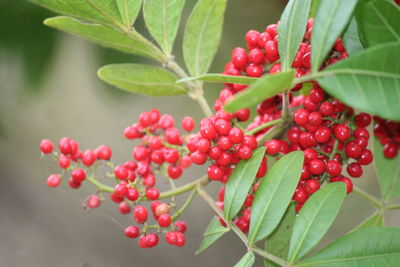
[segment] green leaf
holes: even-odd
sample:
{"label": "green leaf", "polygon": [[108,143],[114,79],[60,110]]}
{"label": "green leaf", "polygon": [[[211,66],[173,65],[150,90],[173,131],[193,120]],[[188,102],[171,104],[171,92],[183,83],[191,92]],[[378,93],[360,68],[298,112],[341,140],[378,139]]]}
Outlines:
{"label": "green leaf", "polygon": [[217,217],[214,216],[210,222],[203,235],[203,238],[198,249],[197,250],[195,254],[197,255],[204,251],[206,249],[215,242],[227,232],[229,231],[229,228],[221,226],[220,222],[218,221]]}
{"label": "green leaf", "polygon": [[370,267],[385,266],[399,266],[400,260],[400,228],[395,228],[378,227],[372,228],[362,229],[351,233],[339,239],[299,264],[295,267],[312,266],[331,267],[354,266]]}
{"label": "green leaf", "polygon": [[384,226],[384,218],[383,214],[378,212],[374,214],[368,218],[360,224],[353,230],[357,230],[371,227]]}
{"label": "green leaf", "polygon": [[305,82],[302,86],[301,90],[301,94],[304,95],[308,96],[309,95],[311,90],[314,88],[314,84],[310,82],[306,83]]}
{"label": "green leaf", "polygon": [[336,217],[341,207],[346,195],[346,187],[344,183],[340,182],[336,182],[327,185],[323,187],[309,198],[300,211],[296,219],[293,230],[290,245],[288,257],[289,262],[293,263],[307,254],[312,249],[316,246],[328,230]]}
{"label": "green leaf", "polygon": [[239,262],[234,265],[234,267],[249,267],[253,266],[253,265],[255,261],[255,256],[253,252],[247,252],[240,260]]}
{"label": "green leaf", "polygon": [[279,40],[278,45],[282,68],[284,71],[291,68],[293,61],[301,43],[303,39],[306,28],[309,13],[312,0],[306,0],[300,1],[294,0],[290,0],[285,9],[280,19],[278,27]]}
{"label": "green leaf", "polygon": [[[290,205],[286,211],[286,212],[277,228],[274,231],[266,240],[265,245],[267,251],[280,258],[286,260],[289,248],[289,244],[294,223],[296,215],[295,212],[294,205]],[[278,267],[279,265],[267,259],[264,259],[266,266],[274,266]]]}
{"label": "green leaf", "polygon": [[377,138],[374,138],[374,142],[373,153],[375,158],[374,162],[375,168],[377,174],[381,192],[382,199],[390,203],[395,199],[400,196],[400,157],[398,156],[391,159],[387,158],[383,155],[383,147]]}
{"label": "green leaf", "polygon": [[143,56],[159,60],[161,59],[143,43],[130,38],[124,34],[111,28],[97,24],[91,24],[80,21],[70,17],[55,17],[44,20],[44,24],[46,25],[69,33],[78,35],[103,46],[124,52]]}
{"label": "green leaf", "polygon": [[184,35],[183,44],[183,54],[186,65],[191,75],[196,76],[203,74],[207,72],[217,51],[221,36],[222,29],[225,9],[227,0],[199,0],[195,6],[188,19]]}
{"label": "green leaf", "polygon": [[193,77],[185,78],[178,80],[179,83],[184,82],[195,80],[200,80],[209,82],[220,83],[234,83],[239,84],[250,85],[254,83],[254,82],[258,80],[258,78],[243,76],[235,76],[220,74],[204,74],[199,76]]}
{"label": "green leaf", "polygon": [[316,75],[324,76],[316,79],[328,93],[350,106],[362,111],[388,119],[400,121],[400,64],[392,64],[400,61],[400,43],[389,43],[370,48],[358,53],[347,59],[331,65],[322,72]]}
{"label": "green leaf", "polygon": [[355,18],[353,17],[350,21],[350,22],[345,31],[342,38],[343,44],[346,50],[346,51],[350,56],[354,54],[363,50],[364,50],[364,48],[360,40],[358,31],[357,22]]}
{"label": "green leaf", "polygon": [[177,77],[173,74],[161,68],[142,64],[110,64],[112,65],[107,65],[99,69],[98,75],[102,80],[123,90],[144,95],[155,96],[166,96],[184,94],[186,93],[185,88],[181,85],[176,83]]}
{"label": "green leaf", "polygon": [[47,8],[57,13],[58,13],[78,18],[83,20],[101,24],[111,26],[115,26],[122,27],[124,22],[123,18],[121,17],[119,9],[116,0],[27,0],[31,2]]}
{"label": "green leaf", "polygon": [[384,0],[360,0],[355,11],[355,13],[361,37],[367,47],[378,45],[383,43],[395,41],[400,42],[400,25],[399,21],[400,13],[400,8],[396,5],[394,1]]}
{"label": "green leaf", "polygon": [[314,18],[316,14],[320,1],[321,0],[312,0],[310,11],[309,17],[312,18]]}
{"label": "green leaf", "polygon": [[242,207],[243,204],[251,187],[253,182],[261,163],[265,153],[266,148],[264,146],[258,148],[254,150],[251,158],[247,160],[241,160],[237,165],[226,184],[225,190],[224,205],[224,216],[228,221],[235,217]]}
{"label": "green leaf", "polygon": [[145,0],[143,9],[146,26],[151,34],[161,47],[164,52],[168,54],[171,54],[172,49],[179,25],[182,12],[185,2],[185,0]]}
{"label": "green leaf", "polygon": [[353,13],[353,11],[357,3],[357,0],[332,0],[328,1],[321,1],[319,5],[313,27],[311,40],[312,48],[311,60],[312,66],[312,72],[317,72],[329,52],[337,39],[341,34],[345,28]]}
{"label": "green leaf", "polygon": [[281,220],[285,212],[288,207],[299,180],[304,160],[304,153],[301,151],[296,151],[288,154],[279,159],[268,172],[266,176],[262,180],[257,190],[257,192],[253,201],[250,224],[249,239],[249,243],[254,243],[264,238],[273,232]]}
{"label": "green leaf", "polygon": [[119,13],[123,23],[129,28],[132,26],[137,17],[140,10],[142,4],[142,0],[115,0],[118,8]]}
{"label": "green leaf", "polygon": [[234,112],[239,109],[249,107],[258,103],[266,99],[276,95],[281,92],[285,91],[291,88],[291,84],[293,80],[295,71],[291,69],[287,71],[270,75],[266,75],[260,78],[255,82],[251,86],[245,90],[240,92],[234,96],[232,100],[225,104],[224,109],[229,112]]}

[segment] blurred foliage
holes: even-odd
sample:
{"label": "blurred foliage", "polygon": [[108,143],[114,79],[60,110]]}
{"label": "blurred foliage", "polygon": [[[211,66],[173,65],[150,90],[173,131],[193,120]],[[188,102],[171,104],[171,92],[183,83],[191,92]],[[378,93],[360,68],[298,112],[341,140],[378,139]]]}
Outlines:
{"label": "blurred foliage", "polygon": [[23,0],[2,0],[0,3],[0,48],[10,55],[17,57],[22,63],[24,75],[23,88],[29,91],[37,92],[41,88],[40,84],[46,74],[53,55],[56,49],[57,32],[53,30],[43,26],[42,21],[47,17],[51,16],[52,13],[38,6],[35,6]]}

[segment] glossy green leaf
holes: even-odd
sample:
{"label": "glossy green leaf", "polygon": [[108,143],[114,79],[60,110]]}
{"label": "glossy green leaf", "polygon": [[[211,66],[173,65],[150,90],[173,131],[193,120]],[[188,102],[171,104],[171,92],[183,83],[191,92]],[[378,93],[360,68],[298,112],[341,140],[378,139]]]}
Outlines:
{"label": "glossy green leaf", "polygon": [[44,20],[44,24],[51,27],[70,33],[78,35],[103,46],[127,53],[135,54],[155,59],[160,60],[158,56],[143,43],[130,38],[124,34],[111,28],[97,24],[93,24],[85,23],[70,17],[55,17]]}
{"label": "glossy green leaf", "polygon": [[183,82],[197,80],[216,83],[233,83],[246,85],[250,85],[254,83],[254,82],[258,80],[258,78],[251,77],[245,76],[235,76],[220,74],[205,74],[199,76],[180,79],[178,82]]}
{"label": "glossy green leaf", "polygon": [[312,0],[309,16],[311,18],[315,18],[316,13],[320,2],[320,0]]}
{"label": "glossy green leaf", "polygon": [[198,249],[197,250],[195,254],[197,255],[199,254],[206,249],[215,242],[227,232],[229,231],[229,228],[221,226],[220,222],[218,221],[217,217],[214,216],[210,222],[203,235],[203,238]]}
{"label": "glossy green leaf", "polygon": [[346,50],[346,51],[350,56],[354,54],[363,50],[364,50],[364,48],[360,40],[359,34],[358,31],[357,22],[355,18],[353,17],[350,21],[350,22],[345,31],[342,38],[343,44]]}
{"label": "glossy green leaf", "polygon": [[357,230],[365,228],[381,226],[384,226],[384,217],[382,213],[377,212],[368,218],[356,227],[355,230]]}
{"label": "glossy green leaf", "polygon": [[228,221],[235,217],[242,207],[244,202],[251,187],[260,165],[264,156],[266,148],[264,146],[258,148],[254,150],[251,158],[247,160],[241,160],[237,165],[225,186],[224,209],[224,216]]}
{"label": "glossy green leaf", "polygon": [[234,267],[249,267],[253,266],[253,265],[255,261],[255,256],[253,252],[247,252],[240,260],[239,262],[234,265]]}
{"label": "glossy green leaf", "polygon": [[360,0],[355,11],[355,13],[361,37],[367,47],[378,45],[383,43],[395,41],[400,42],[400,25],[399,21],[400,15],[400,8],[391,0]]}
{"label": "glossy green leaf", "polygon": [[261,102],[265,99],[269,98],[276,95],[281,92],[285,91],[291,88],[291,84],[293,80],[295,71],[291,69],[287,71],[270,75],[266,75],[262,77],[255,82],[247,89],[235,95],[231,101],[224,105],[224,109],[229,112],[234,112],[239,109],[246,108]]}
{"label": "glossy green leaf", "polygon": [[311,41],[312,47],[311,61],[312,65],[312,72],[317,72],[323,62],[337,39],[341,34],[350,20],[358,0],[330,0],[328,1],[321,1],[319,5],[313,26]]}
{"label": "glossy green leaf", "polygon": [[58,13],[78,18],[83,20],[106,25],[112,26],[123,26],[123,18],[121,17],[119,9],[117,4],[117,0],[27,0],[31,2],[47,8],[57,13]]}
{"label": "glossy green leaf", "polygon": [[117,5],[120,16],[122,21],[127,27],[131,27],[136,19],[140,10],[142,4],[142,0],[115,0]]}
{"label": "glossy green leaf", "polygon": [[398,156],[391,159],[387,158],[383,155],[383,147],[377,138],[374,138],[374,147],[373,149],[375,169],[377,174],[381,192],[382,199],[383,199],[390,203],[395,199],[400,196],[400,157]]}
{"label": "glossy green leaf", "polygon": [[337,215],[341,207],[346,195],[346,185],[342,182],[335,182],[325,186],[311,196],[306,202],[300,211],[296,219],[293,230],[289,250],[288,259],[290,263],[294,263],[305,255],[314,248],[323,237],[330,227]]}
{"label": "glossy green leaf", "polygon": [[400,64],[392,64],[400,61],[400,43],[389,43],[378,46],[375,46],[358,53],[347,59],[331,65],[316,76],[323,76],[316,79],[328,93],[350,106],[362,111],[388,119],[400,121]]}
{"label": "glossy green leaf", "polygon": [[171,54],[172,49],[179,25],[182,12],[185,2],[185,0],[144,0],[144,4],[143,11],[145,23],[147,28],[151,34],[161,47],[164,52],[168,54]]}
{"label": "glossy green leaf", "polygon": [[375,228],[362,229],[351,233],[337,240],[328,246],[295,266],[298,267],[310,266],[317,267],[317,266],[326,267],[358,266],[367,267],[394,266],[399,266],[400,260],[400,229],[398,228],[375,227]]}
{"label": "glossy green leaf", "polygon": [[311,5],[312,0],[304,0],[300,1],[294,0],[290,0],[287,5],[280,19],[278,27],[279,40],[278,45],[280,58],[281,60],[282,70],[287,70],[291,67],[294,60],[295,56],[304,37],[305,32]]}
{"label": "glossy green leaf", "polygon": [[[266,240],[265,245],[266,250],[270,253],[282,259],[286,260],[289,248],[289,244],[294,223],[296,215],[295,212],[294,205],[290,205],[286,211],[286,212],[278,226],[273,232]],[[279,267],[279,265],[267,259],[264,258],[265,266],[274,266]]]}
{"label": "glossy green leaf", "polygon": [[249,242],[254,243],[261,240],[271,234],[280,222],[288,207],[299,180],[304,160],[304,153],[301,151],[295,151],[284,156],[275,163],[271,169],[269,169],[267,174],[261,181],[254,199],[253,201],[250,224],[249,237]]}
{"label": "glossy green leaf", "polygon": [[151,96],[166,96],[184,94],[186,93],[185,88],[181,85],[176,83],[177,77],[173,74],[161,68],[142,64],[110,64],[112,65],[107,65],[99,69],[98,75],[102,80],[123,90],[134,93]]}
{"label": "glossy green leaf", "polygon": [[188,69],[192,76],[197,76],[207,72],[217,51],[220,41],[224,17],[225,7],[226,9],[227,0],[199,0],[196,4],[188,19],[184,35],[183,44],[183,53],[185,62]]}

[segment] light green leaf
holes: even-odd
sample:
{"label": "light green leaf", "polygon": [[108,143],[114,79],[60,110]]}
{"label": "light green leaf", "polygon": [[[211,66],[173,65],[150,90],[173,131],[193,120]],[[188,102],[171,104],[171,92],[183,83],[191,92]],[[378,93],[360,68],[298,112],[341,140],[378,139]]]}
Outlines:
{"label": "light green leaf", "polygon": [[185,0],[145,0],[143,9],[146,26],[151,34],[161,47],[166,54],[171,54],[172,49],[179,25],[182,12],[185,2]]}
{"label": "light green leaf", "polygon": [[400,8],[391,0],[360,0],[355,11],[357,21],[360,34],[365,45],[368,47],[394,41],[400,42],[400,25],[399,21],[400,15]]}
{"label": "light green leaf", "polygon": [[120,16],[123,23],[129,28],[132,26],[137,17],[140,10],[142,4],[142,0],[115,0],[117,5]]}
{"label": "light green leaf", "polygon": [[363,50],[364,50],[364,48],[360,40],[358,31],[357,22],[355,18],[353,17],[350,21],[350,22],[345,31],[342,38],[343,44],[346,50],[346,51],[350,56],[354,54]]}
{"label": "light green leaf", "polygon": [[394,266],[399,266],[400,260],[400,228],[395,228],[378,227],[372,228],[362,229],[351,233],[339,239],[320,251],[295,266],[298,267],[310,266],[317,267],[317,266],[326,267],[358,266],[367,267]]}
{"label": "light green leaf", "polygon": [[249,239],[249,243],[254,243],[261,240],[271,234],[280,222],[288,207],[299,180],[304,160],[304,153],[301,151],[296,151],[288,154],[279,159],[268,172],[266,176],[262,180],[257,190],[257,192],[253,201],[250,224]]}
{"label": "light green leaf", "polygon": [[247,252],[240,260],[239,262],[234,265],[234,267],[249,267],[253,266],[253,265],[255,261],[255,256],[253,252]]}
{"label": "light green leaf", "polygon": [[357,0],[331,0],[327,1],[321,1],[319,5],[313,27],[311,40],[312,48],[311,60],[312,66],[312,72],[317,72],[329,52],[337,39],[342,33],[349,21],[353,13],[353,11],[357,3]]}
{"label": "light green leaf", "polygon": [[253,154],[251,158],[247,160],[242,160],[238,163],[236,167],[230,176],[225,188],[224,207],[224,216],[228,221],[235,217],[242,207],[243,204],[251,187],[253,182],[261,163],[265,153],[266,147],[260,147],[253,151]]}
{"label": "light green leaf", "polygon": [[316,14],[320,1],[321,0],[312,0],[310,11],[309,17],[312,18],[314,18]]}
{"label": "light green leaf", "polygon": [[123,19],[122,19],[117,5],[116,0],[27,0],[31,2],[47,8],[57,13],[58,13],[78,18],[83,20],[101,24],[110,26],[114,26],[123,27]]}
{"label": "light green leaf", "polygon": [[[289,244],[294,223],[296,215],[295,212],[294,205],[290,205],[286,211],[286,212],[278,226],[270,236],[266,239],[265,246],[266,250],[276,256],[284,260],[286,260],[289,248]],[[264,259],[265,263],[265,266],[274,266],[278,267],[279,265],[267,259]]]}
{"label": "light green leaf", "polygon": [[341,207],[346,195],[346,187],[344,183],[340,182],[332,183],[325,186],[311,196],[306,202],[300,211],[296,219],[293,230],[290,245],[288,257],[289,263],[293,263],[295,262],[304,256],[312,249],[316,246],[328,230],[336,217]]}
{"label": "light green leaf", "polygon": [[218,83],[234,83],[239,84],[250,85],[254,83],[254,82],[258,80],[258,78],[251,77],[245,76],[235,76],[220,74],[204,74],[199,76],[193,77],[185,78],[178,80],[179,83],[184,82],[195,80],[199,80],[204,81]]}
{"label": "light green leaf", "polygon": [[217,217],[214,216],[210,222],[203,235],[203,238],[198,249],[195,254],[197,255],[199,254],[206,249],[215,242],[227,232],[229,231],[229,228],[221,226],[220,222],[218,221]]}
{"label": "light green leaf", "polygon": [[112,65],[107,65],[99,69],[98,75],[102,80],[123,90],[130,92],[152,96],[166,96],[184,94],[186,93],[185,88],[181,85],[176,83],[177,79],[175,75],[161,68],[142,64],[110,64]]}
{"label": "light green leaf", "polygon": [[229,112],[234,112],[239,109],[246,108],[261,102],[266,99],[276,95],[281,92],[283,92],[291,88],[291,84],[293,80],[295,71],[291,69],[287,71],[270,75],[266,75],[260,78],[255,82],[251,86],[245,90],[240,92],[234,96],[232,100],[225,104],[224,109]]}
{"label": "light green leaf", "polygon": [[367,228],[371,227],[384,226],[384,218],[383,213],[381,213],[377,212],[368,218],[356,227],[353,231],[356,230]]}
{"label": "light green leaf", "polygon": [[97,24],[91,24],[79,21],[73,18],[69,17],[55,17],[44,20],[44,24],[46,25],[69,33],[78,35],[103,46],[117,50],[127,53],[135,54],[155,59],[160,60],[158,56],[143,43],[135,40],[128,37],[124,34],[111,28]]}
{"label": "light green leaf", "polygon": [[377,138],[374,138],[374,142],[373,153],[375,158],[374,161],[375,169],[377,174],[381,192],[382,199],[390,203],[395,199],[400,196],[400,157],[398,156],[391,159],[387,158],[383,155],[383,147]]}
{"label": "light green leaf", "polygon": [[226,4],[228,0],[199,0],[193,10],[188,19],[183,40],[183,54],[186,65],[191,75],[196,76],[203,74],[207,72],[217,51],[219,45],[222,29]]}
{"label": "light green leaf", "polygon": [[278,44],[279,52],[280,57],[283,71],[287,70],[291,67],[296,54],[303,39],[306,28],[309,13],[312,0],[306,0],[300,1],[294,0],[290,0],[285,9],[280,19],[278,27],[279,40]]}
{"label": "light green leaf", "polygon": [[387,43],[382,45],[370,48],[358,53],[347,59],[334,64],[330,66],[316,76],[323,76],[316,79],[326,91],[331,95],[350,106],[359,110],[388,119],[400,121],[400,64],[392,64],[400,61],[400,43]]}

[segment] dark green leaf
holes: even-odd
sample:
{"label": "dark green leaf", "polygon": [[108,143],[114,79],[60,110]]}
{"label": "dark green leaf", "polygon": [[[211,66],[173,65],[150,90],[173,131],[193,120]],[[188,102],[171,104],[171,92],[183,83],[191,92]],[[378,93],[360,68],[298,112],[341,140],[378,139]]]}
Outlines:
{"label": "dark green leaf", "polygon": [[199,0],[193,10],[188,19],[183,40],[183,54],[186,65],[191,75],[196,76],[203,74],[207,72],[217,51],[219,45],[222,29],[226,4],[228,0]]}
{"label": "dark green leaf", "polygon": [[99,69],[98,75],[102,80],[123,90],[130,92],[152,96],[166,96],[184,94],[186,93],[185,88],[176,82],[177,79],[175,75],[161,68],[142,64],[110,64],[112,65],[107,65]]}
{"label": "dark green leaf", "polygon": [[[296,215],[295,212],[294,205],[290,205],[287,210],[283,218],[278,226],[270,236],[266,239],[265,246],[266,250],[276,256],[282,259],[286,260],[289,248],[289,244],[294,223]],[[267,259],[264,260],[266,266],[274,266],[278,267],[279,265]]]}
{"label": "dark green leaf", "polygon": [[235,76],[220,74],[206,74],[198,76],[180,79],[178,82],[183,82],[195,80],[200,80],[209,82],[220,83],[234,83],[239,84],[250,85],[254,83],[254,82],[258,80],[258,78],[243,76]]}
{"label": "dark green leaf", "polygon": [[291,67],[296,54],[303,39],[306,28],[308,17],[310,11],[310,7],[312,0],[306,0],[300,1],[294,0],[290,0],[285,9],[281,17],[280,22],[278,26],[279,42],[278,41],[280,60],[281,58],[282,70],[287,70]]}
{"label": "dark green leaf", "polygon": [[195,254],[199,254],[206,249],[220,238],[225,233],[229,231],[229,228],[221,226],[220,222],[218,221],[217,217],[214,216],[210,222],[203,235],[203,238],[199,247]]}
{"label": "dark green leaf", "polygon": [[322,75],[317,80],[328,93],[350,106],[362,111],[388,119],[400,121],[400,64],[393,64],[393,62],[400,62],[400,43],[388,43],[370,48],[358,53],[347,59],[334,64],[330,66],[325,70],[317,75]]}
{"label": "dark green leaf", "polygon": [[262,180],[257,190],[257,192],[253,201],[250,224],[249,239],[249,243],[254,243],[266,237],[273,232],[281,220],[288,206],[298,183],[300,177],[304,159],[304,153],[301,151],[296,151],[288,154],[279,159],[268,172],[266,176]]}
{"label": "dark green leaf", "polygon": [[383,199],[390,203],[395,199],[400,196],[400,157],[398,156],[391,159],[387,158],[383,155],[383,147],[377,138],[374,138],[374,158],[375,169],[377,174],[380,187],[381,191],[382,199]]}
{"label": "dark green leaf", "polygon": [[311,43],[312,47],[311,61],[312,65],[312,72],[317,72],[329,52],[337,39],[342,33],[349,21],[353,13],[353,11],[357,3],[357,0],[331,0],[327,1],[321,1],[319,5],[313,27]]}
{"label": "dark green leaf", "polygon": [[122,27],[124,22],[123,18],[121,17],[119,9],[116,0],[49,0],[27,0],[31,2],[47,8],[57,13],[79,18],[83,20],[102,24],[111,26],[112,25]]}
{"label": "dark green leaf", "polygon": [[186,0],[145,0],[143,9],[144,13],[144,18],[146,26],[151,34],[161,47],[166,54],[171,54],[172,49],[179,25],[182,11]]}
{"label": "dark green leaf", "polygon": [[115,0],[119,11],[120,16],[122,21],[128,28],[131,27],[136,19],[139,12],[142,4],[142,0]]}
{"label": "dark green leaf", "polygon": [[249,267],[253,266],[253,265],[255,261],[255,256],[253,252],[247,252],[240,260],[239,262],[234,265],[234,267]]}
{"label": "dark green leaf", "polygon": [[355,18],[353,17],[348,25],[346,30],[343,35],[342,40],[347,53],[351,56],[352,55],[363,50],[364,50],[364,48],[360,40],[358,32],[357,22]]}
{"label": "dark green leaf", "polygon": [[377,212],[368,218],[356,227],[354,230],[357,230],[370,227],[384,226],[384,217],[382,213]]}
{"label": "dark green leaf", "polygon": [[358,23],[358,27],[364,44],[368,47],[394,41],[400,42],[400,25],[399,21],[400,15],[400,8],[391,0],[360,0],[355,11],[356,18]]}
{"label": "dark green leaf", "polygon": [[346,185],[342,182],[335,182],[325,186],[311,196],[306,202],[300,211],[296,219],[293,230],[290,245],[288,257],[290,264],[295,262],[304,256],[312,249],[316,246],[328,230],[336,217],[341,207],[346,195]]}
{"label": "dark green leaf", "polygon": [[120,32],[108,27],[97,24],[91,24],[79,21],[70,17],[55,17],[44,20],[44,24],[51,27],[70,33],[78,35],[103,46],[127,53],[135,54],[160,60],[159,56],[149,49],[145,43],[135,40]]}
{"label": "dark green leaf", "polygon": [[239,109],[246,108],[261,102],[265,99],[269,98],[276,95],[281,92],[285,91],[291,88],[291,84],[293,80],[294,76],[294,70],[289,70],[287,71],[270,75],[266,75],[262,77],[255,82],[247,89],[235,95],[233,99],[227,103],[224,107],[225,110],[229,112],[234,112]]}
{"label": "dark green leaf", "polygon": [[228,221],[235,217],[242,207],[243,204],[251,187],[260,165],[264,156],[266,148],[265,147],[261,147],[253,151],[253,155],[250,159],[246,160],[242,160],[238,163],[236,167],[230,176],[225,188],[224,207],[224,216]]}
{"label": "dark green leaf", "polygon": [[362,229],[351,233],[339,239],[317,253],[308,258],[295,267],[312,266],[331,267],[354,266],[370,267],[391,266],[399,266],[400,260],[400,229],[394,228],[377,227],[373,228]]}
{"label": "dark green leaf", "polygon": [[313,83],[309,82],[308,83],[304,83],[302,86],[301,90],[301,94],[304,95],[308,96],[310,93],[310,92],[314,87]]}

